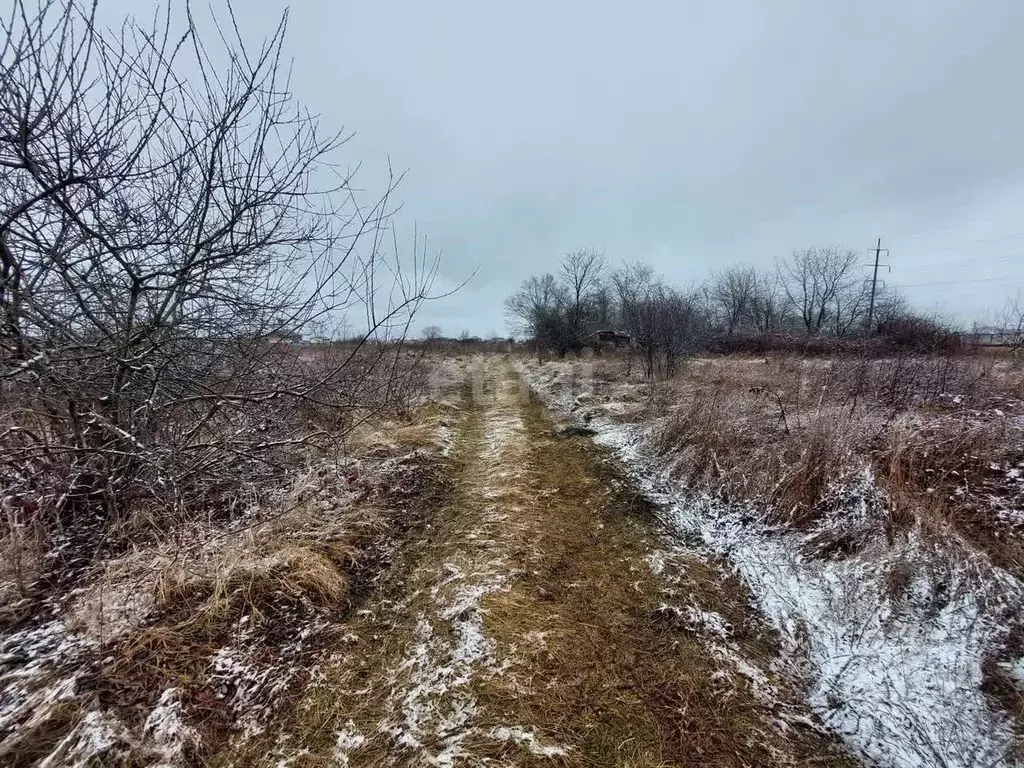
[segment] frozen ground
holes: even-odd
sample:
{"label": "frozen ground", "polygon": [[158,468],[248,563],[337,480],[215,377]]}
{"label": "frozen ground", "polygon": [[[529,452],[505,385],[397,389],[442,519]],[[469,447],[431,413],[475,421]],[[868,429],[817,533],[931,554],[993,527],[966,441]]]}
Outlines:
{"label": "frozen ground", "polygon": [[[757,607],[781,633],[787,670],[808,680],[808,699],[815,713],[867,760],[884,765],[929,766],[1003,765],[1012,742],[1012,722],[994,709],[982,690],[984,659],[1005,638],[1007,616],[1021,607],[1022,586],[1008,574],[953,541],[944,549],[925,544],[915,532],[891,543],[870,533],[871,504],[885,502],[872,492],[870,475],[855,476],[832,492],[847,499],[844,513],[822,520],[819,530],[803,535],[764,524],[757,510],[727,505],[668,480],[667,463],[650,451],[646,426],[616,421],[617,403],[592,406],[587,423],[597,441],[613,450],[678,534],[697,537],[708,550],[726,558],[748,586]],[[557,365],[526,371],[531,386],[559,413],[569,418],[580,411],[580,402],[560,378]],[[832,533],[853,530],[868,540],[858,554],[841,560],[813,557],[813,542]],[[699,613],[690,618],[715,627],[716,621]],[[899,577],[902,589],[892,588]]]}

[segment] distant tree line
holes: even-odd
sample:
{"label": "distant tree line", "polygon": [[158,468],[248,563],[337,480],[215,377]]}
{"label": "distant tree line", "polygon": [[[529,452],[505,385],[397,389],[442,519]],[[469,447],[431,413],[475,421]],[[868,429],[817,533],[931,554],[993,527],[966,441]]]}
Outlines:
{"label": "distant tree line", "polygon": [[837,247],[818,247],[799,250],[777,261],[773,269],[761,270],[740,264],[714,272],[704,284],[684,289],[671,285],[648,265],[639,262],[611,268],[600,253],[581,249],[565,255],[556,272],[530,276],[504,303],[512,331],[530,339],[539,355],[581,352],[594,332],[607,329],[626,333],[646,375],[672,375],[681,355],[711,346],[735,347],[750,339],[775,335],[798,335],[808,337],[863,338],[913,326],[916,332],[937,333],[936,324],[912,315],[903,296],[880,282],[873,291],[856,251]]}

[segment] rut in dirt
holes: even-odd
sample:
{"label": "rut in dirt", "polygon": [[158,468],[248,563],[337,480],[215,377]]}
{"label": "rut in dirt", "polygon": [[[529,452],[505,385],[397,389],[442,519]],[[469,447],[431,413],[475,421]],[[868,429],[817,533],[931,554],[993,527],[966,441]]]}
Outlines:
{"label": "rut in dirt", "polygon": [[279,737],[270,757],[290,765],[635,765],[772,765],[812,759],[829,765],[849,762],[812,722],[798,695],[761,670],[775,654],[770,634],[749,611],[747,596],[735,579],[700,558],[661,549],[653,512],[618,473],[612,461],[584,439],[564,437],[509,364],[491,357],[469,369],[451,457],[452,493],[431,515],[420,539],[409,543],[405,572],[395,575],[396,592],[385,592],[353,621],[322,677],[299,707],[299,717]]}

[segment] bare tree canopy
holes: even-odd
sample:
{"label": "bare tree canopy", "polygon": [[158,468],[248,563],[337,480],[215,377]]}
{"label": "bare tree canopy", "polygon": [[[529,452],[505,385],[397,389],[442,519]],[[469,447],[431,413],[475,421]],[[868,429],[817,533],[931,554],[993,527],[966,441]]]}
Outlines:
{"label": "bare tree canopy", "polygon": [[762,334],[779,333],[787,328],[791,315],[790,310],[784,290],[777,274],[769,273],[757,274],[754,293],[750,307],[750,318],[756,332]]}
{"label": "bare tree canopy", "polygon": [[713,276],[709,288],[709,299],[717,311],[728,334],[732,334],[746,323],[751,320],[758,289],[758,274],[753,268],[741,265],[737,265],[725,269]]}
{"label": "bare tree canopy", "polygon": [[861,277],[858,271],[859,257],[855,251],[833,246],[796,250],[786,259],[779,260],[778,269],[786,295],[808,334],[818,333],[825,327],[831,316],[835,318],[835,308],[837,300],[845,306],[845,294],[859,283]]}
{"label": "bare tree canopy", "polygon": [[[59,513],[85,500],[101,500],[112,512],[121,500],[142,496],[181,505],[214,492],[226,476],[282,466],[285,445],[333,436],[310,415],[371,405],[400,392],[401,368],[395,355],[416,311],[429,296],[438,262],[414,244],[411,254],[401,254],[394,240],[392,194],[400,178],[392,176],[382,196],[367,201],[355,192],[350,176],[336,171],[346,134],[326,132],[289,91],[283,50],[288,14],[257,49],[244,46],[231,7],[216,22],[215,41],[203,40],[187,6],[184,19],[172,19],[170,10],[147,25],[130,19],[119,30],[105,31],[96,24],[96,7],[72,2],[31,3],[18,0],[4,22],[0,61],[0,257],[0,385],[18,408],[1,427],[0,481],[18,487],[55,473],[67,479],[55,502]],[[353,345],[324,355],[302,356],[291,346],[309,326],[338,326],[354,316],[361,330]]]}

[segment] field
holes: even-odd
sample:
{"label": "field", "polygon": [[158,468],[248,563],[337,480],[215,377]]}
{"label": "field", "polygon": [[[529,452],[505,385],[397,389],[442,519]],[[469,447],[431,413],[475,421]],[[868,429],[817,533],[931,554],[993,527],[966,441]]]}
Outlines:
{"label": "field", "polygon": [[783,357],[734,356],[692,360],[676,380],[651,384],[629,375],[622,361],[528,365],[528,378],[557,410],[584,424],[631,469],[636,482],[661,501],[677,534],[697,539],[710,554],[726,559],[750,590],[757,609],[781,635],[783,664],[809,683],[808,700],[814,712],[860,756],[881,764],[977,765],[1007,761],[1016,744],[1014,717],[1021,711],[1018,667],[1021,558],[1019,532],[1022,495],[1021,373],[1012,360],[985,357],[869,359]]}
{"label": "field", "polygon": [[188,520],[147,537],[144,519],[87,553],[59,540],[40,550],[18,529],[5,536],[0,673],[0,762],[13,765],[587,765],[996,764],[1016,760],[1022,701],[1018,679],[1024,490],[1022,373],[1010,358],[966,356],[907,360],[731,356],[690,359],[674,379],[646,381],[623,355],[537,363],[525,355],[448,350],[409,354],[430,372],[400,408],[378,413],[346,434],[343,449],[306,451],[305,469],[237,515]]}
{"label": "field", "polygon": [[[1024,306],[1009,165],[1012,118],[986,119],[978,77],[962,77],[965,40],[999,51],[972,23],[1015,29],[991,14],[913,13],[895,61],[864,55],[855,16],[799,11],[801,24],[746,24],[702,10],[695,23],[650,25],[652,14],[554,8],[542,25],[521,9],[376,8],[378,4],[171,3],[141,12],[99,2],[13,0],[0,29],[0,768],[610,766],[980,766],[1024,765]],[[849,116],[912,104],[930,128],[960,80],[973,86],[971,118],[916,132],[910,119],[850,132]],[[690,72],[701,82],[650,100],[639,86]],[[779,31],[817,27],[809,45],[776,44]],[[564,249],[570,236],[616,247]],[[712,48],[729,66],[704,67]]]}

